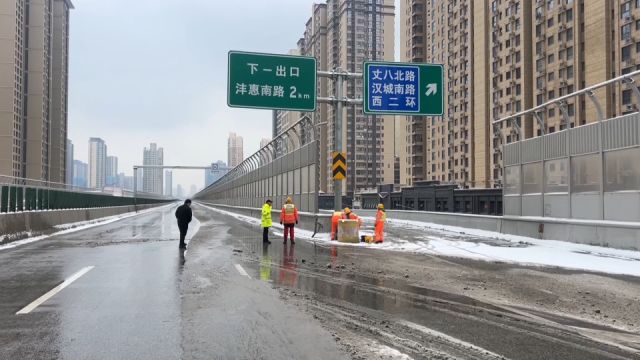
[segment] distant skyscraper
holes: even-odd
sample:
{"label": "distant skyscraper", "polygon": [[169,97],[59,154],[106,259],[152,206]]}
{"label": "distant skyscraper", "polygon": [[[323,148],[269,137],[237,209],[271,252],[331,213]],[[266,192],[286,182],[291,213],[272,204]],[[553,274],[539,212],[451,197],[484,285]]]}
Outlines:
{"label": "distant skyscraper", "polygon": [[[163,170],[161,169],[145,168],[143,172],[143,191],[149,193],[161,195],[163,194]],[[163,166],[163,148],[158,148],[156,143],[151,143],[148,149],[145,146],[143,157],[143,165],[152,165]]]}
{"label": "distant skyscraper", "polygon": [[120,179],[122,188],[126,190],[133,191],[133,188],[134,180],[133,176],[127,176],[123,174],[125,173],[121,173]]}
{"label": "distant skyscraper", "polygon": [[195,184],[192,184],[190,188],[190,192],[189,195],[190,197],[194,195],[197,191],[197,188]]}
{"label": "distant skyscraper", "polygon": [[113,186],[120,185],[118,181],[118,158],[115,156],[107,156],[106,163],[106,186]]}
{"label": "distant skyscraper", "polygon": [[0,53],[2,57],[0,63],[0,88],[2,92],[2,98],[0,102],[0,174],[64,183],[67,172],[66,162],[67,110],[68,33],[69,11],[73,6],[69,0],[40,1],[4,0],[0,3],[1,22],[0,33]]}
{"label": "distant skyscraper", "polygon": [[73,160],[73,186],[78,187],[86,188],[88,184],[87,182],[88,174],[88,164],[78,160]]}
{"label": "distant skyscraper", "polygon": [[74,146],[71,140],[67,139],[66,160],[65,166],[66,168],[65,183],[68,184],[73,184],[74,164]]}
{"label": "distant skyscraper", "polygon": [[165,176],[164,189],[165,187],[164,194],[166,196],[173,196],[173,192],[172,171],[171,170],[167,170],[166,172],[165,170]]}
{"label": "distant skyscraper", "polygon": [[243,139],[241,136],[237,136],[236,133],[230,133],[228,140],[228,161],[229,167],[233,168],[237,166],[242,162],[244,158],[243,153]]}
{"label": "distant skyscraper", "polygon": [[260,143],[260,148],[262,148],[269,144],[269,143],[271,140],[272,139],[263,138]]}
{"label": "distant skyscraper", "polygon": [[90,138],[89,143],[89,169],[88,186],[91,188],[102,189],[106,184],[106,171],[107,147],[104,141],[99,138]]}
{"label": "distant skyscraper", "polygon": [[183,188],[181,184],[178,184],[176,188],[176,197],[180,199],[184,198],[184,192]]}
{"label": "distant skyscraper", "polygon": [[215,182],[227,173],[229,172],[230,168],[226,166],[226,164],[222,161],[217,161],[216,163],[212,163],[211,169],[205,170],[205,188]]}
{"label": "distant skyscraper", "polygon": [[143,187],[144,183],[143,179],[144,177],[144,173],[142,168],[139,168],[136,170],[137,178],[135,181],[136,183],[136,190],[139,191],[143,191]]}

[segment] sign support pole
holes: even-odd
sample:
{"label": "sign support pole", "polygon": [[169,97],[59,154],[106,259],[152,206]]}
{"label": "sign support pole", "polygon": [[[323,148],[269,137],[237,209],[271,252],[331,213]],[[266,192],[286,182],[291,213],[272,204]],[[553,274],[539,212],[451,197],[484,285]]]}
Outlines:
{"label": "sign support pole", "polygon": [[[344,77],[339,68],[336,77],[336,93],[337,103],[335,106],[336,111],[334,131],[334,139],[336,148],[335,151],[344,152],[342,137],[343,96],[343,87]],[[334,211],[340,211],[342,207],[342,180],[334,180]]]}
{"label": "sign support pole", "polygon": [[[361,78],[363,74],[345,72],[338,68],[330,72],[324,71],[318,71],[317,74],[320,77],[327,77],[334,81],[335,85],[335,93],[333,97],[318,97],[316,101],[330,104],[335,110],[334,147],[333,151],[344,153],[344,149],[342,136],[343,124],[343,105],[355,105],[362,104],[362,99],[355,99],[345,98],[344,93],[344,83],[347,79],[354,78]],[[334,180],[334,210],[339,212],[342,208],[342,180]]]}

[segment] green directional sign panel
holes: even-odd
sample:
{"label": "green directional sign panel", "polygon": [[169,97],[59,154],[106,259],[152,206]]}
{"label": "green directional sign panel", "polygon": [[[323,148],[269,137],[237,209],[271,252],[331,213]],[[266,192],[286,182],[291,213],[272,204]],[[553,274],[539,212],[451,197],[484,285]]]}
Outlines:
{"label": "green directional sign panel", "polygon": [[312,57],[254,53],[248,52],[230,51],[228,55],[228,87],[227,102],[230,107],[269,109],[279,109],[312,112],[316,109],[317,68],[316,59]]}
{"label": "green directional sign panel", "polygon": [[444,71],[442,64],[383,62],[364,62],[363,83],[363,109],[365,114],[383,114],[429,116],[442,116],[444,107],[444,90],[443,83]]}

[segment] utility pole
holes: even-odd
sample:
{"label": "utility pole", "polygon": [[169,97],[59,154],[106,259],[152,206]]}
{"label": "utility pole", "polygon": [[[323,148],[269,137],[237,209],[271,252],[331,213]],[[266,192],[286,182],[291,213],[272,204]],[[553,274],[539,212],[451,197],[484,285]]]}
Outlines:
{"label": "utility pole", "polygon": [[[343,105],[349,105],[354,106],[358,104],[362,104],[362,99],[352,99],[344,97],[344,82],[348,79],[362,78],[363,73],[349,73],[337,68],[330,72],[324,71],[318,71],[317,74],[320,77],[327,77],[334,81],[335,92],[333,96],[328,98],[322,97],[318,97],[316,101],[330,104],[335,109],[334,140],[334,151],[341,153],[345,153],[345,148],[343,144],[342,134],[343,130]],[[334,178],[334,210],[338,211],[342,209],[342,179],[338,180]]]}

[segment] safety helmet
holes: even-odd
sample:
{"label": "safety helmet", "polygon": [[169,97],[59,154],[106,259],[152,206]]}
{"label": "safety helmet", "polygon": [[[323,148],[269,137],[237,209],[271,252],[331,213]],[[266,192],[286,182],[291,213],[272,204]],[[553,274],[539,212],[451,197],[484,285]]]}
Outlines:
{"label": "safety helmet", "polygon": [[379,205],[378,203],[377,209],[382,210],[384,210],[384,204],[380,203]]}
{"label": "safety helmet", "polygon": [[344,213],[346,214],[350,214],[351,213],[351,209],[347,207],[344,209]]}
{"label": "safety helmet", "polygon": [[287,197],[286,202],[287,204],[291,204],[292,202],[292,201],[291,197]]}

